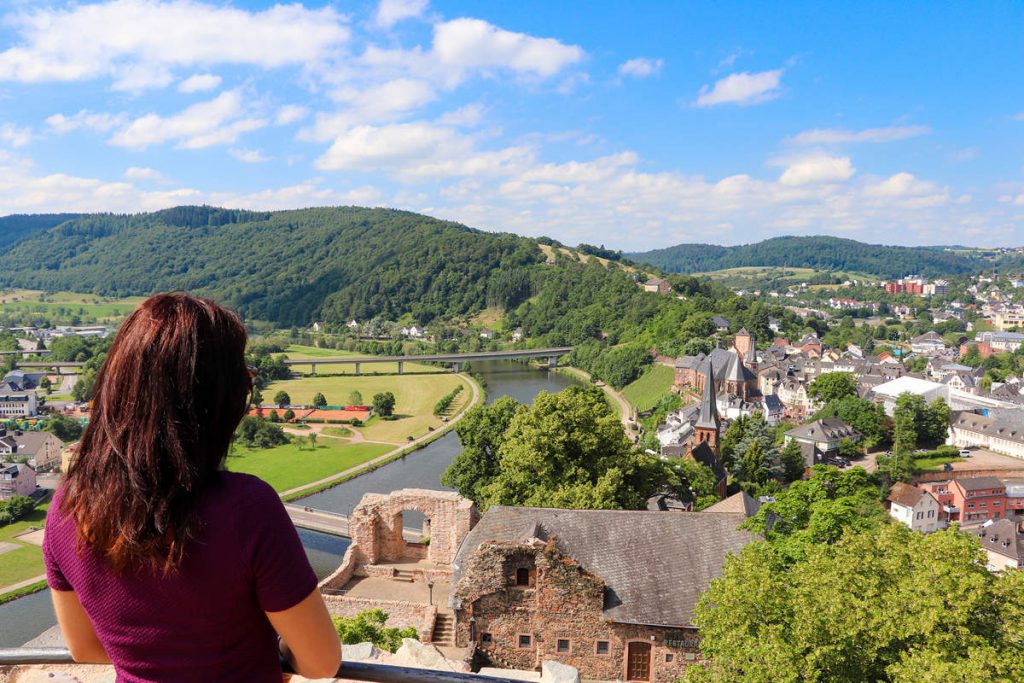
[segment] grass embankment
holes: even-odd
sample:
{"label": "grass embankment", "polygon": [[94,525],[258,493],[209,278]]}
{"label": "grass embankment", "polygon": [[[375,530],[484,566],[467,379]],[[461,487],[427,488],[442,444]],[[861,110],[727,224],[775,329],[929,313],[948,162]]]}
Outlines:
{"label": "grass embankment", "polygon": [[674,369],[663,365],[655,364],[647,369],[642,376],[622,389],[621,394],[639,411],[645,411],[651,409],[663,396],[671,391],[675,376]]}
{"label": "grass embankment", "polygon": [[231,471],[248,473],[263,479],[277,491],[285,491],[359,465],[392,450],[393,446],[385,444],[363,443],[350,444],[337,439],[323,437],[318,439],[315,450],[308,444],[292,443],[268,449],[253,449],[236,446],[227,460],[227,468]]}
{"label": "grass embankment", "polygon": [[915,454],[913,458],[913,467],[915,474],[942,471],[945,464],[952,463],[963,462],[965,459],[959,456],[959,449],[948,447],[941,447],[936,450]]}
{"label": "grass embankment", "polygon": [[[42,528],[45,524],[46,512],[49,506],[49,501],[38,506],[30,513],[17,522],[0,527],[0,543],[14,543],[20,547],[0,554],[0,588],[24,581],[43,574],[45,570],[41,547],[21,540],[15,537],[36,528]],[[26,587],[15,592],[19,595],[35,592]],[[0,594],[0,603],[10,599],[7,594]],[[46,586],[35,587],[36,591]]]}

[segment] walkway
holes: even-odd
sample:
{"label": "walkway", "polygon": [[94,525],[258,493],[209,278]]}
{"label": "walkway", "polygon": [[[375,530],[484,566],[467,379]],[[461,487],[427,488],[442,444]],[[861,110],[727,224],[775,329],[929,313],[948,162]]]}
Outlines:
{"label": "walkway", "polygon": [[42,574],[7,586],[0,586],[0,596],[32,585],[46,580],[46,575]]}
{"label": "walkway", "polygon": [[426,441],[432,440],[449,431],[481,400],[482,394],[479,385],[475,380],[464,374],[458,375],[470,385],[473,393],[470,401],[457,416],[448,422],[442,430],[427,433],[423,436],[401,445],[388,452],[361,464],[321,479],[281,492],[282,497],[292,495],[313,488],[323,486],[358,473],[376,464],[385,462],[407,449],[413,448]]}

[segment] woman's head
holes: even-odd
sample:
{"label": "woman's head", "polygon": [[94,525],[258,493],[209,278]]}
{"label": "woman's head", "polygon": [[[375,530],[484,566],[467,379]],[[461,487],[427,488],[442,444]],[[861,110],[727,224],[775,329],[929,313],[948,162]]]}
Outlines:
{"label": "woman's head", "polygon": [[76,520],[83,539],[118,568],[152,562],[169,570],[180,562],[186,541],[192,534],[194,505],[223,463],[235,428],[245,412],[251,381],[244,357],[246,331],[237,315],[206,299],[179,294],[160,294],[147,299],[128,317],[120,329],[95,379],[89,424],[83,436],[77,458],[66,480],[62,509]]}

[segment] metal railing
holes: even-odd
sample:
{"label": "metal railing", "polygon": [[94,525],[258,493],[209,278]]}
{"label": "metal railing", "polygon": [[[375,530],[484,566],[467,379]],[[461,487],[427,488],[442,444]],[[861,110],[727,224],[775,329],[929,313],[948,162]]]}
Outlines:
{"label": "metal railing", "polygon": [[[520,680],[500,677],[484,676],[468,673],[452,672],[356,662],[343,662],[335,677],[353,680],[381,683],[521,683]],[[24,648],[0,648],[0,666],[29,665],[55,665],[75,663],[68,649],[64,648]]]}

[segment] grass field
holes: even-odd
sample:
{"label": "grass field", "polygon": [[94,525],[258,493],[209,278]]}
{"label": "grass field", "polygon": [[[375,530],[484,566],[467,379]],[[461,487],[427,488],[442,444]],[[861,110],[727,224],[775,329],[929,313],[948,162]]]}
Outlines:
{"label": "grass field", "polygon": [[41,549],[37,546],[19,541],[16,536],[33,528],[42,528],[45,523],[46,512],[50,503],[45,503],[39,506],[23,519],[11,524],[0,527],[0,541],[17,543],[22,547],[0,554],[0,587],[10,585],[43,574],[45,570]]}
{"label": "grass field", "polygon": [[227,468],[231,471],[248,473],[257,476],[267,482],[277,491],[283,491],[312,482],[366,462],[393,449],[391,445],[365,443],[361,444],[349,444],[338,439],[320,438],[314,451],[308,445],[289,444],[269,449],[252,449],[236,447],[233,454],[228,457]]}
{"label": "grass field", "polygon": [[[694,273],[698,277],[706,277],[729,287],[759,287],[771,282],[779,282],[795,284],[806,281],[816,275],[826,273],[844,279],[854,279],[874,281],[879,278],[862,273],[839,271],[820,271],[809,268],[762,266],[749,266]],[[811,288],[833,288],[838,285],[812,285]]]}
{"label": "grass field", "polygon": [[[357,358],[365,355],[342,350],[328,349],[298,345],[291,345],[286,348],[286,355],[291,360],[312,360],[320,358],[339,357],[348,357]],[[361,366],[361,374],[398,374],[398,363],[369,363]],[[412,362],[404,362],[404,373],[433,373],[444,372],[445,368],[438,366],[433,366]],[[317,368],[318,374],[346,374],[355,375],[355,365],[322,365]],[[311,371],[310,366],[299,366],[293,369],[300,373],[307,374]]]}
{"label": "grass field", "polygon": [[129,313],[142,301],[144,297],[113,298],[67,292],[47,293],[42,291],[17,289],[0,291],[0,311],[33,312],[43,314],[52,321],[66,322],[75,316],[105,321],[113,321],[124,317]]}
{"label": "grass field", "polygon": [[[376,420],[359,430],[367,440],[405,443],[408,436],[419,437],[429,432],[428,426],[438,430],[444,423],[432,414],[433,408],[439,399],[465,381],[452,373],[439,374],[413,374],[380,376],[354,375],[305,377],[271,383],[262,392],[266,401],[270,401],[277,392],[283,390],[288,393],[293,404],[311,404],[315,393],[322,393],[330,405],[345,404],[351,391],[358,390],[368,405],[374,394],[389,391],[396,395],[395,413],[399,418],[392,421]],[[471,388],[466,385],[453,404],[450,416],[457,414],[472,396]]]}
{"label": "grass field", "polygon": [[956,455],[938,455],[928,454],[924,457],[914,457],[914,472],[920,472],[941,471],[946,463],[952,463],[963,462],[964,459]]}
{"label": "grass field", "polygon": [[674,379],[674,370],[667,366],[655,364],[651,367],[639,378],[624,388],[621,392],[639,412],[652,408],[661,397],[670,392]]}

